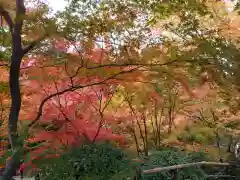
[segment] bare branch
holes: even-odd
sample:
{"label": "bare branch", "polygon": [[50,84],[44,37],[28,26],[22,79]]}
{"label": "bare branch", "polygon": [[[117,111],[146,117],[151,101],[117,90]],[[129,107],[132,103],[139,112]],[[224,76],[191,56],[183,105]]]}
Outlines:
{"label": "bare branch", "polygon": [[[152,67],[168,65],[173,64],[176,62],[178,62],[178,60],[172,60],[174,61],[170,61],[165,63],[149,64],[145,63],[147,64],[133,63],[117,64],[108,64],[100,65],[89,67],[86,66],[82,64],[78,67],[75,73],[71,76],[69,77],[71,78],[75,77],[79,72],[80,70],[84,68],[90,70],[94,69],[98,69],[107,67],[111,68],[109,67],[122,67],[135,66],[148,67]],[[42,68],[53,67],[57,67],[60,65],[56,65],[52,64],[51,65],[41,66],[32,66],[21,68],[21,70],[29,69],[33,67]]]}
{"label": "bare branch", "polygon": [[90,67],[84,67],[87,69],[94,69],[108,67],[120,67],[135,66],[149,67],[153,67],[160,66],[169,65],[174,63],[178,61],[179,60],[174,60],[172,61],[167,62],[163,63],[149,64],[145,63],[147,64],[134,63],[130,63],[118,64],[107,64],[101,65]]}
{"label": "bare branch", "polygon": [[225,175],[207,175],[207,177],[206,175],[207,179],[214,179],[225,178],[229,178],[234,179],[232,178],[237,178],[237,176]]}
{"label": "bare branch", "polygon": [[104,112],[105,110],[112,100],[113,96],[114,96],[115,92],[113,92],[108,100],[106,101],[104,106],[102,108],[102,92],[100,97],[99,99],[100,103],[98,113],[99,111],[100,118],[100,122],[99,122],[97,131],[93,139],[92,143],[94,143],[96,140],[98,136],[103,125],[104,119]]}
{"label": "bare branch", "polygon": [[196,166],[207,165],[222,166],[228,166],[232,165],[229,163],[225,163],[213,162],[209,162],[203,161],[201,162],[190,163],[184,164],[176,165],[164,167],[161,167],[147,170],[143,170],[143,173],[146,174],[154,173],[159,172],[167,171],[176,169],[180,169],[188,167]]}

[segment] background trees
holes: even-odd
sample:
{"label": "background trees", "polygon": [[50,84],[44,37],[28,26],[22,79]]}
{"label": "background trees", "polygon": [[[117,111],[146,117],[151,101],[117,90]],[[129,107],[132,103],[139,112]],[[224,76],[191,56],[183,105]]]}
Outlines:
{"label": "background trees", "polygon": [[[55,156],[74,146],[85,143],[94,143],[98,141],[113,141],[124,147],[133,145],[139,154],[143,151],[146,157],[153,148],[158,149],[167,144],[175,145],[188,149],[189,140],[198,144],[191,144],[191,147],[201,147],[202,140],[208,135],[217,139],[217,150],[221,148],[219,137],[218,127],[223,128],[227,116],[237,116],[239,107],[239,85],[238,81],[239,59],[237,21],[239,17],[236,12],[229,12],[224,2],[190,0],[180,1],[109,1],[71,1],[62,12],[50,16],[50,8],[46,3],[17,0],[8,3],[1,1],[0,8],[2,27],[1,34],[1,61],[2,71],[5,76],[1,80],[1,93],[4,99],[2,109],[1,128],[6,129],[7,124],[9,144],[6,144],[6,134],[2,133],[5,148],[6,156],[10,156],[2,179],[10,179],[19,167],[23,159],[27,162],[36,162],[43,157],[48,158],[50,154]],[[203,126],[202,119],[214,119],[213,127],[208,127],[208,134],[200,135],[194,132],[192,137],[182,137],[180,129],[187,132],[191,126]],[[231,135],[238,132],[236,126],[229,131]],[[9,73],[9,85],[6,87],[6,80]],[[202,120],[193,125],[194,119]],[[210,114],[205,109],[213,109]],[[210,126],[208,120],[204,124]],[[9,115],[8,122],[5,118]]]}

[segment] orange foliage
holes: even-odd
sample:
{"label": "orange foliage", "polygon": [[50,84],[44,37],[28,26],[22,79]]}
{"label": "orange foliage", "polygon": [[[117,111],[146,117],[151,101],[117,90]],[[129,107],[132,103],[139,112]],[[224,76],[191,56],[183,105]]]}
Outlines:
{"label": "orange foliage", "polygon": [[[100,103],[105,102],[111,97],[112,92],[116,87],[118,85],[119,81],[111,79],[105,82],[104,79],[108,78],[107,73],[113,74],[121,71],[122,67],[110,68],[106,67],[103,71],[107,74],[101,77],[94,73],[88,76],[84,74],[78,74],[73,78],[69,78],[69,75],[66,71],[66,66],[63,64],[58,66],[42,67],[39,64],[39,60],[43,60],[39,57],[35,58],[25,59],[22,68],[22,75],[26,76],[21,79],[22,93],[22,106],[20,114],[20,120],[26,121],[27,120],[30,122],[34,120],[39,112],[39,107],[43,100],[56,93],[65,91],[66,89],[70,89],[70,90],[48,99],[43,106],[43,111],[41,116],[34,127],[31,128],[31,137],[27,139],[27,143],[35,143],[42,142],[42,146],[36,149],[33,149],[27,146],[24,147],[30,151],[33,159],[39,158],[39,155],[44,153],[47,150],[54,150],[61,151],[62,147],[70,147],[88,140],[92,141],[113,140],[123,144],[123,137],[114,133],[109,126],[111,124],[111,113],[104,112],[104,122],[100,124],[102,118],[99,112]],[[96,59],[101,58],[102,49],[93,49],[91,57],[87,59],[95,63],[101,63]],[[59,50],[64,51],[68,51],[68,42],[59,40],[54,42]],[[95,86],[89,86],[87,85],[100,82],[104,80],[104,84]],[[77,69],[71,65],[70,63],[67,70]],[[74,88],[79,85],[88,87],[82,88]],[[116,121],[113,117],[112,121]]]}

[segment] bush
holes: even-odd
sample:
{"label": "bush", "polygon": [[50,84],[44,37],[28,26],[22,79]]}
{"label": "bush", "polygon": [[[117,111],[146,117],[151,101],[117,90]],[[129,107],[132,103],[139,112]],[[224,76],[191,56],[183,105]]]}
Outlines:
{"label": "bush", "polygon": [[196,142],[197,143],[205,143],[207,141],[205,137],[201,134],[192,134],[182,133],[184,134],[180,134],[177,138],[178,140],[190,143]]}
{"label": "bush", "polygon": [[178,140],[191,143],[194,142],[202,144],[213,144],[215,141],[215,135],[213,133],[211,129],[207,128],[203,128],[195,129],[193,128],[192,130],[188,131],[184,131],[180,134],[177,137]]}
{"label": "bush", "polygon": [[81,145],[80,147],[74,148],[67,152],[61,155],[61,157],[53,161],[49,164],[46,164],[41,167],[42,171],[40,180],[75,180],[79,179],[84,180],[123,180],[129,178],[131,179],[135,174],[134,165],[124,154],[121,149],[114,148],[108,144],[97,144],[93,145]]}
{"label": "bush", "polygon": [[208,140],[201,134],[192,134],[191,137],[192,142],[200,143],[204,143]]}
{"label": "bush", "polygon": [[[148,162],[144,164],[143,169],[150,169],[154,167],[161,167],[175,165],[194,162],[198,162],[201,161],[206,160],[206,154],[201,152],[195,153],[197,152],[190,153],[186,153],[182,151],[180,151],[176,149],[162,149],[164,150],[154,152],[149,158]],[[203,170],[201,168],[197,167],[190,167],[188,168],[184,168],[180,170],[180,179],[201,180],[205,179],[205,174]],[[173,171],[165,171],[159,174],[153,174],[145,175],[145,178],[150,179],[154,179],[155,176],[159,180],[169,180],[173,179]]]}

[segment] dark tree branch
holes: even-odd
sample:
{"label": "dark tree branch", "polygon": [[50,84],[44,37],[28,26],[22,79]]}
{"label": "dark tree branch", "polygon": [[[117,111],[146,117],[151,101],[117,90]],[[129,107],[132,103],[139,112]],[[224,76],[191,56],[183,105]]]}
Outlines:
{"label": "dark tree branch", "polygon": [[[104,117],[104,112],[105,110],[108,106],[112,100],[113,97],[116,91],[114,92],[113,92],[108,100],[106,101],[104,106],[102,108],[102,93],[101,95],[99,99],[100,103],[98,111],[100,116],[100,120],[98,126],[97,131],[92,141],[92,143],[95,143],[98,136],[99,136],[101,128],[103,127]],[[99,92],[101,93],[103,92]]]}
{"label": "dark tree branch", "polygon": [[[90,67],[83,65],[79,66],[74,74],[75,75],[70,76],[70,78],[71,78],[75,77],[78,72],[79,74],[79,71],[83,68],[85,68],[89,70],[104,68],[109,67],[107,68],[118,67],[127,67],[131,66],[138,67],[136,66],[140,67],[138,66],[145,67],[155,67],[159,66],[170,65],[175,63],[179,61],[178,60],[174,60],[172,61],[171,61],[164,63],[149,64],[133,63],[117,64],[116,63],[110,64],[98,65]],[[42,68],[53,67],[57,67],[57,65],[51,64],[52,65],[42,66],[33,66],[35,67]],[[28,67],[22,68],[20,69],[23,70],[31,68],[32,66]]]}
{"label": "dark tree branch", "polygon": [[138,63],[133,63],[117,64],[107,64],[95,66],[89,67],[84,67],[87,69],[95,69],[109,67],[122,67],[135,66],[150,67],[154,67],[168,65],[178,62],[178,60],[174,60],[167,62],[163,63],[147,64],[149,63],[144,64]]}
{"label": "dark tree branch", "polygon": [[76,85],[65,89],[61,91],[59,91],[48,96],[49,97],[44,98],[40,105],[38,109],[39,109],[36,118],[27,126],[30,128],[35,125],[38,120],[39,120],[42,115],[43,111],[43,108],[46,102],[52,98],[56,96],[61,95],[65,93],[75,91],[79,89],[87,87],[94,86],[106,83],[108,81],[115,78],[116,76],[127,73],[130,73],[137,70],[139,68],[135,68],[128,71],[122,71],[111,76],[101,81],[89,84],[83,85]]}
{"label": "dark tree branch", "polygon": [[4,18],[8,25],[11,33],[12,33],[13,29],[13,26],[14,24],[11,17],[10,16],[9,12],[7,12],[0,4],[0,14],[3,18],[4,16]]}
{"label": "dark tree branch", "polygon": [[31,42],[28,46],[24,47],[23,50],[24,55],[25,55],[34,49],[35,46],[45,39],[47,35],[45,35],[36,40]]}

